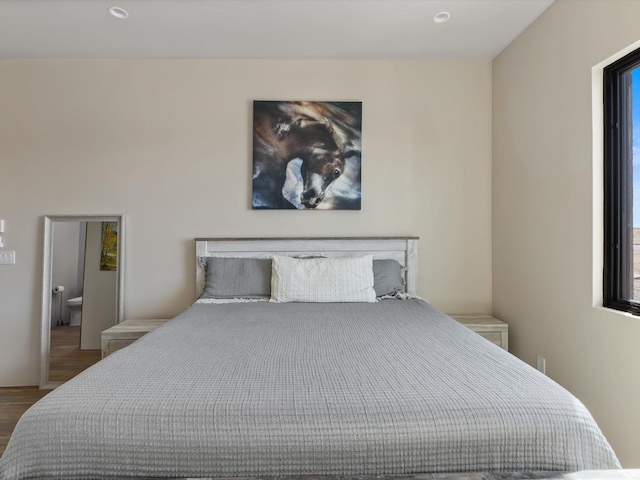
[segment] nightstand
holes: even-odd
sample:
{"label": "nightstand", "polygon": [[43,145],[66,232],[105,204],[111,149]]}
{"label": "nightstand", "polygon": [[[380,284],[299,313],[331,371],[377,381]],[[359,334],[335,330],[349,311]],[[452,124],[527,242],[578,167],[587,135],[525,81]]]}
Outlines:
{"label": "nightstand", "polygon": [[168,321],[170,319],[128,319],[102,332],[102,359],[116,351],[129,345],[142,336]]}
{"label": "nightstand", "polygon": [[486,314],[448,314],[448,315],[467,327],[493,343],[508,351],[508,324]]}

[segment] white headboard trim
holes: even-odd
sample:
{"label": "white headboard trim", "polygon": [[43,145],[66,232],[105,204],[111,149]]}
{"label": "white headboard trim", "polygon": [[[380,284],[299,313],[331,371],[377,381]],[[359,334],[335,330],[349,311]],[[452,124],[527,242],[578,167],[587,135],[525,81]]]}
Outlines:
{"label": "white headboard trim", "polygon": [[418,237],[333,237],[331,238],[196,238],[196,298],[201,294],[204,284],[205,273],[200,258],[211,256],[269,258],[275,255],[302,256],[308,255],[335,256],[351,256],[369,254],[373,255],[374,259],[394,259],[407,269],[405,275],[407,294],[417,295],[418,245]]}

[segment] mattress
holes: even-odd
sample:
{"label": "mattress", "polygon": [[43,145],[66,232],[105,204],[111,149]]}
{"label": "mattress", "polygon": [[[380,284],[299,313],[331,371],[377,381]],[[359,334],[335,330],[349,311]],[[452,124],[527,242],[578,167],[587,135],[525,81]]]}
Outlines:
{"label": "mattress", "polygon": [[586,408],[561,386],[421,300],[385,300],[370,304],[249,303],[216,305],[195,305],[130,346],[114,353],[46,396],[22,416],[0,462],[0,479],[35,478],[173,477],[401,474],[434,472],[572,470],[620,468],[614,453]]}

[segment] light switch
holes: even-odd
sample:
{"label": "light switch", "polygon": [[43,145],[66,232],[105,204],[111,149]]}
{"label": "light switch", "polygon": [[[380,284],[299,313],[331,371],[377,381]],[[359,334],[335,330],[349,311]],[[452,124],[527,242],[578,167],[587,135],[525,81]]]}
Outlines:
{"label": "light switch", "polygon": [[7,251],[3,250],[1,251],[0,252],[0,265],[10,265],[15,264],[15,251]]}
{"label": "light switch", "polygon": [[4,246],[3,242],[3,238],[4,237],[0,236],[0,248],[3,248]]}
{"label": "light switch", "polygon": [[0,219],[0,233],[4,233],[5,231],[5,221],[2,219]]}

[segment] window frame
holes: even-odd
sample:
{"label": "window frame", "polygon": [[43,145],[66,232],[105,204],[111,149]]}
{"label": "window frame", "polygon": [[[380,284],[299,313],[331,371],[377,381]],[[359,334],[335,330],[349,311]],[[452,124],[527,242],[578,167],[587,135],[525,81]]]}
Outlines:
{"label": "window frame", "polygon": [[640,48],[606,67],[603,72],[604,134],[604,254],[603,277],[603,306],[640,316],[640,301],[633,300],[633,151],[632,130],[633,126],[631,102],[631,71],[640,65]]}

